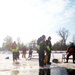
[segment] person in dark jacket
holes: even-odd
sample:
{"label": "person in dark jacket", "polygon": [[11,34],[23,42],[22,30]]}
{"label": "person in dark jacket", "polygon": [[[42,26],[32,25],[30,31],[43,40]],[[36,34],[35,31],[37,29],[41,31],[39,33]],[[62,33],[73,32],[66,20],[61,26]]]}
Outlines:
{"label": "person in dark jacket", "polygon": [[68,63],[69,56],[71,56],[72,54],[73,58],[73,63],[75,63],[75,47],[74,43],[70,43],[72,44],[68,47],[66,54],[67,52],[67,56],[65,64],[66,63]]}
{"label": "person in dark jacket", "polygon": [[29,49],[29,57],[31,60],[32,56],[33,51],[31,46]]}
{"label": "person in dark jacket", "polygon": [[40,45],[39,54],[39,66],[42,67],[44,66],[44,60],[45,52],[44,52],[46,49],[46,44],[45,39],[46,39],[45,35],[42,35],[42,38],[41,36],[42,40],[41,39],[40,44],[39,47]]}
{"label": "person in dark jacket", "polygon": [[47,50],[48,59],[47,64],[50,65],[51,64],[50,60],[51,56],[52,45],[51,40],[51,38],[50,35],[46,41],[46,45],[47,49],[46,52]]}
{"label": "person in dark jacket", "polygon": [[37,48],[37,53],[39,53],[40,48],[40,44],[42,40],[42,37],[39,37],[37,40],[37,46],[36,50]]}

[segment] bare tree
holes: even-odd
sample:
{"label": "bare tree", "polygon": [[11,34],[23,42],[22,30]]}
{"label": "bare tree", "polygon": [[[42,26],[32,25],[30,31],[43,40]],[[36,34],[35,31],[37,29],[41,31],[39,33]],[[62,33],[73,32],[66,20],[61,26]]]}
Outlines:
{"label": "bare tree", "polygon": [[57,32],[57,33],[62,39],[62,44],[65,45],[66,45],[66,41],[69,35],[69,31],[64,28],[60,28]]}
{"label": "bare tree", "polygon": [[72,40],[75,45],[75,35],[74,33]]}
{"label": "bare tree", "polygon": [[17,36],[17,45],[19,49],[20,47],[21,41],[19,36],[18,38]]}
{"label": "bare tree", "polygon": [[11,46],[13,39],[12,41],[12,37],[7,35],[4,39],[3,42],[3,49],[8,49],[9,51]]}

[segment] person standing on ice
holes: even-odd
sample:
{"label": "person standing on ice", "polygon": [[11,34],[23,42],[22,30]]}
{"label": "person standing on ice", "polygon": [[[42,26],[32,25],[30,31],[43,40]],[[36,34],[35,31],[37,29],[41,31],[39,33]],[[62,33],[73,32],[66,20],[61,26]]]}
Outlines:
{"label": "person standing on ice", "polygon": [[[46,47],[46,42],[45,41],[46,37],[47,36],[43,35],[37,40],[37,51],[39,55],[39,65],[40,67],[44,67],[44,59]],[[39,40],[39,44],[38,42]]]}
{"label": "person standing on ice", "polygon": [[13,63],[17,63],[17,56],[18,48],[16,42],[14,41],[11,46],[10,50],[12,51],[13,61]]}
{"label": "person standing on ice", "polygon": [[22,51],[22,58],[26,58],[26,50],[27,50],[26,46],[23,46]]}
{"label": "person standing on ice", "polygon": [[51,38],[50,35],[46,41],[46,45],[47,49],[46,52],[47,50],[48,59],[47,64],[50,65],[51,64],[50,60],[51,56],[52,45],[51,40]]}
{"label": "person standing on ice", "polygon": [[32,47],[30,47],[29,50],[29,57],[31,60],[32,56],[33,50],[32,52]]}

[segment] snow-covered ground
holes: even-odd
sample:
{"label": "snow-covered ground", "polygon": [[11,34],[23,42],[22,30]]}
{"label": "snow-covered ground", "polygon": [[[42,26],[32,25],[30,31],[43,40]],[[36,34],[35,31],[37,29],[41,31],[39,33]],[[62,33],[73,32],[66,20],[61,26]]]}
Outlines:
{"label": "snow-covered ground", "polygon": [[[39,75],[39,67],[38,58],[38,54],[35,52],[33,53],[32,58],[31,60],[25,60],[28,58],[28,54],[26,55],[26,59],[24,58],[22,58],[22,54],[20,54],[20,59],[18,61],[21,63],[17,65],[13,64],[12,57],[12,53],[8,52],[10,53],[2,53],[1,51],[0,56],[0,75]],[[62,59],[62,53],[52,53],[51,56],[51,62],[52,60],[52,59],[56,58],[57,60],[58,58],[61,63]],[[6,59],[6,57],[9,57],[9,59]]]}
{"label": "snow-covered ground", "polygon": [[[38,67],[39,69],[38,63],[38,59],[34,60],[26,60],[26,59],[21,57],[21,56],[20,54],[20,59],[18,61],[21,63],[16,65],[14,64],[13,63],[12,58],[12,54],[0,54],[0,75],[25,75],[26,72],[26,75],[31,75],[32,72],[32,75],[39,75],[37,74],[38,72]],[[9,59],[4,59],[7,57],[9,57]],[[33,69],[35,70],[32,70]],[[36,73],[36,71],[37,71],[37,72]]]}

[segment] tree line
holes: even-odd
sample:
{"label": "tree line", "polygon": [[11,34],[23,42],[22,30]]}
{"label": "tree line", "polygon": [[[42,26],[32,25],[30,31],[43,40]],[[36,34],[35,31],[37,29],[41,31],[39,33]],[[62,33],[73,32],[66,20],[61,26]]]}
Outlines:
{"label": "tree line", "polygon": [[70,44],[70,43],[74,43],[75,45],[75,35],[74,33],[73,37],[71,41],[70,40],[68,44],[66,43],[67,39],[68,38],[70,34],[69,30],[68,30],[65,28],[61,28],[56,32],[62,39],[54,44],[53,47],[54,50],[66,50]]}
{"label": "tree line", "polygon": [[[69,38],[70,32],[65,28],[61,28],[56,32],[62,39],[55,43],[54,44],[52,47],[53,50],[66,50],[69,45],[69,44],[66,43],[68,36]],[[19,36],[16,40],[18,48],[19,48],[20,51],[24,45],[28,48],[32,46],[32,48],[36,50],[37,43],[37,39],[33,40],[32,40],[28,43],[27,44],[21,43],[20,37]],[[13,40],[11,36],[6,36],[3,41],[2,48],[0,49],[5,50],[10,50],[11,45],[13,42]],[[75,45],[75,34],[74,33],[71,43],[72,41]]]}

